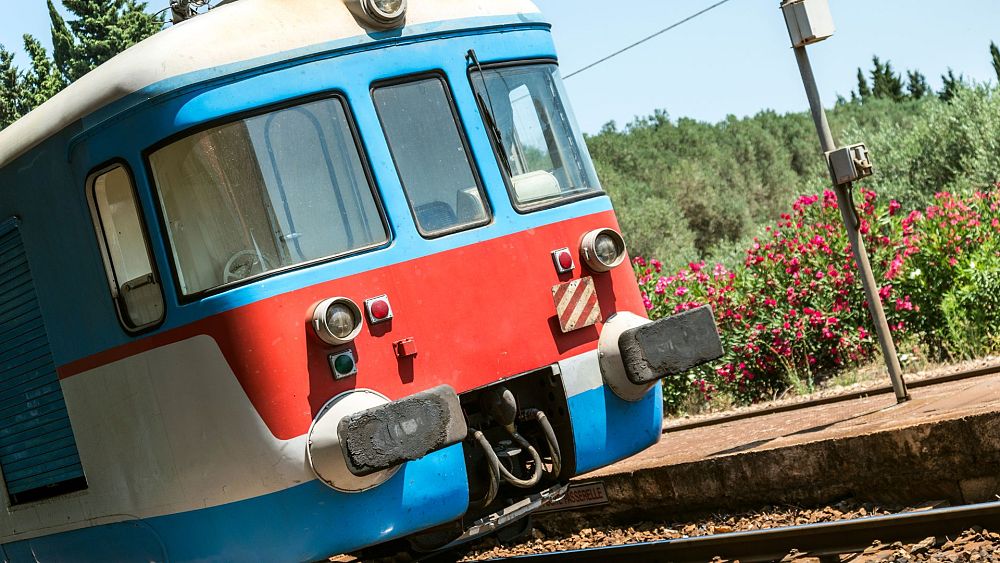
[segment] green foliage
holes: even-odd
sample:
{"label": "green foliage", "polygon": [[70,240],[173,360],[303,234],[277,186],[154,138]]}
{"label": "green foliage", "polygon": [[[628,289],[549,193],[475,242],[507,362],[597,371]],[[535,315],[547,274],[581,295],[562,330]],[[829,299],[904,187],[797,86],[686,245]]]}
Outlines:
{"label": "green foliage", "polygon": [[857,99],[864,101],[872,97],[872,93],[864,73],[860,67],[857,70],[858,91],[856,97],[852,91],[852,99]]}
{"label": "green foliage", "polygon": [[991,62],[997,77],[998,82],[1000,82],[1000,50],[994,42],[991,42],[990,47]]}
{"label": "green foliage", "polygon": [[[632,253],[659,257],[671,266],[708,258],[731,264],[737,250],[763,225],[775,219],[783,204],[801,193],[818,193],[831,184],[818,149],[813,123],[806,113],[780,115],[768,111],[743,119],[729,118],[715,125],[682,118],[674,122],[661,112],[619,130],[611,124],[587,139],[605,189],[613,196]],[[1000,181],[1000,92],[993,87],[962,87],[948,103],[929,95],[898,101],[873,97],[864,102],[839,103],[828,115],[836,138],[845,143],[865,142],[871,150],[877,173],[863,182],[880,193],[899,200],[907,210],[930,204],[937,190],[964,192]]]}
{"label": "green foliage", "polygon": [[[805,113],[779,114],[769,110],[747,118],[730,117],[715,125],[688,119],[673,121],[663,112],[635,121],[621,130],[611,123],[587,140],[603,184],[615,202],[632,253],[659,257],[672,266],[703,258],[730,254],[764,223],[774,220],[783,204],[804,191],[819,191],[830,184],[810,116]],[[920,114],[926,100],[894,102],[873,97],[864,103],[841,103],[830,114],[831,125],[838,136],[846,129],[877,130],[881,127],[907,127]]]}
{"label": "green foliage", "polygon": [[894,101],[900,101],[904,99],[903,82],[899,74],[894,71],[889,61],[883,64],[877,56],[873,56],[873,68],[871,72],[872,84],[872,94],[874,98],[890,99]]}
{"label": "green foliage", "polygon": [[59,92],[63,88],[121,51],[155,33],[160,29],[162,22],[159,16],[146,13],[146,3],[135,0],[63,0],[63,5],[75,18],[68,22],[61,16],[52,0],[47,0],[51,26],[53,52],[51,58],[37,39],[29,35],[24,35],[24,49],[30,59],[30,67],[23,71],[14,65],[12,54],[0,46],[0,130]]}
{"label": "green foliage", "polygon": [[23,103],[20,93],[21,74],[13,63],[13,54],[0,45],[0,128],[6,127],[20,116],[23,112]]}
{"label": "green foliage", "polygon": [[94,68],[130,46],[156,33],[162,24],[159,17],[146,13],[146,3],[133,0],[62,0],[66,9],[78,17],[67,24],[59,15],[52,0],[48,0],[56,65],[67,82],[75,81]]}
{"label": "green foliage", "polygon": [[23,40],[26,51],[31,59],[31,67],[23,77],[22,85],[24,102],[27,108],[32,108],[36,107],[60,91],[67,84],[40,42],[30,35],[24,35]]}
{"label": "green foliage", "polygon": [[956,76],[953,70],[949,68],[946,74],[942,75],[942,80],[943,86],[938,95],[942,101],[949,101],[956,96],[959,92],[967,87],[963,74]]}
{"label": "green foliage", "polygon": [[907,71],[907,91],[910,99],[918,100],[932,93],[930,86],[923,74],[918,71]]}
{"label": "green foliage", "polygon": [[939,358],[962,359],[976,357],[995,352],[1000,342],[1000,191],[973,192],[964,197],[947,192],[939,192],[925,209],[911,212],[901,223],[906,242],[895,256],[889,282],[894,288],[913,297],[913,302],[921,306],[921,314],[912,320],[911,327],[931,353]]}
{"label": "green foliage", "polygon": [[842,139],[846,142],[865,142],[871,150],[876,167],[876,174],[864,182],[880,193],[899,199],[910,210],[931,203],[937,190],[964,192],[995,183],[1000,177],[1000,91],[986,86],[973,88],[962,88],[946,103],[932,97],[913,103],[918,112],[913,118],[898,122],[869,123],[860,121],[848,125]]}
{"label": "green foliage", "polygon": [[918,100],[931,93],[931,89],[924,75],[920,71],[910,70],[906,72],[906,80],[894,70],[890,61],[882,62],[877,56],[873,56],[873,67],[870,72],[871,80],[871,87],[861,67],[857,71],[857,78],[858,88],[857,92],[851,92],[851,99],[855,101],[868,102],[874,99],[889,100],[899,102],[907,99]]}

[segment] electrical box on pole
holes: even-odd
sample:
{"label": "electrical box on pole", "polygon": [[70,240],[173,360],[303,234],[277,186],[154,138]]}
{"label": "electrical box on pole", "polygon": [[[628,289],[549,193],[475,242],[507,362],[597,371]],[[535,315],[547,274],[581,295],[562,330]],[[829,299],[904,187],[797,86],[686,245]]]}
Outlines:
{"label": "electrical box on pole", "polygon": [[833,35],[835,30],[829,6],[826,0],[786,0],[781,5],[793,47],[800,47],[821,41]]}
{"label": "electrical box on pole", "polygon": [[873,175],[873,168],[868,150],[863,142],[845,147],[826,153],[833,179],[836,185],[842,185]]}

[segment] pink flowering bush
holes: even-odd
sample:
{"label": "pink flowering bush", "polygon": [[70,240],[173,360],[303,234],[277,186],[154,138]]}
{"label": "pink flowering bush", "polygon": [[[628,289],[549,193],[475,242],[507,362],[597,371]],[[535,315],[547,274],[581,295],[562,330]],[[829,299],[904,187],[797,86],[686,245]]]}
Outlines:
{"label": "pink flowering bush", "polygon": [[921,304],[923,313],[913,320],[912,331],[920,335],[922,341],[936,357],[967,358],[997,350],[1000,331],[1000,205],[1000,191],[980,192],[964,197],[945,192],[936,194],[933,204],[922,211],[911,212],[901,222],[902,243],[892,261],[900,265],[887,273],[888,282],[899,291],[912,295],[913,302]]}
{"label": "pink flowering bush", "polygon": [[[821,195],[801,196],[781,219],[754,239],[741,264],[731,270],[720,264],[693,263],[675,272],[664,272],[661,262],[638,257],[633,262],[651,318],[668,316],[705,304],[711,304],[728,354],[723,359],[697,372],[690,381],[674,381],[665,391],[668,409],[675,410],[695,390],[705,400],[722,391],[744,403],[770,397],[786,389],[795,379],[808,381],[872,359],[878,347],[835,194],[830,190]],[[945,355],[953,350],[948,344],[971,325],[958,317],[963,305],[983,298],[984,291],[1000,290],[1000,261],[994,234],[1000,227],[1000,196],[996,192],[978,193],[968,198],[939,193],[937,206],[904,215],[898,201],[881,202],[874,192],[862,189],[855,195],[860,229],[881,289],[880,295],[896,341],[915,341]],[[988,329],[984,343],[1000,331],[1000,305],[975,320]],[[962,280],[966,289],[948,305],[949,288]]]}

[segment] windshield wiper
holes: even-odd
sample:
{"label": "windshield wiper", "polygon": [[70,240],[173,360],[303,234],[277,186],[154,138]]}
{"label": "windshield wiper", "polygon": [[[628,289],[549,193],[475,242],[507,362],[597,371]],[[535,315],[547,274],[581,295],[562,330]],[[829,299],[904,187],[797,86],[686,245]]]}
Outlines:
{"label": "windshield wiper", "polygon": [[482,82],[482,87],[486,94],[485,101],[481,92],[476,91],[475,95],[481,111],[486,118],[487,127],[490,132],[495,144],[501,155],[502,166],[508,174],[508,177],[513,177],[510,161],[510,157],[503,142],[502,134],[495,120],[493,106],[489,90],[486,83],[484,74],[475,51],[470,49],[466,55],[477,69],[479,77]]}

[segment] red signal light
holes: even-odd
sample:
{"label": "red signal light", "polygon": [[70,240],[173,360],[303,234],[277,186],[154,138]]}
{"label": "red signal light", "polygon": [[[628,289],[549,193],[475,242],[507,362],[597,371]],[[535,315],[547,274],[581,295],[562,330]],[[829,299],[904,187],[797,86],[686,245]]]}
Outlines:
{"label": "red signal light", "polygon": [[377,320],[381,320],[386,318],[389,313],[389,307],[387,303],[382,300],[374,301],[371,307],[371,313],[373,318]]}
{"label": "red signal light", "polygon": [[560,254],[558,259],[560,267],[564,269],[571,269],[573,265],[572,259],[568,252],[564,252]]}
{"label": "red signal light", "polygon": [[392,310],[387,295],[383,295],[366,299],[365,306],[370,323],[374,324],[387,321],[392,318]]}
{"label": "red signal light", "polygon": [[562,274],[570,272],[575,268],[573,257],[568,248],[563,248],[552,251],[552,256],[554,265],[557,271],[557,273]]}

